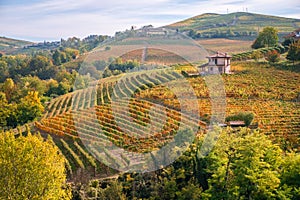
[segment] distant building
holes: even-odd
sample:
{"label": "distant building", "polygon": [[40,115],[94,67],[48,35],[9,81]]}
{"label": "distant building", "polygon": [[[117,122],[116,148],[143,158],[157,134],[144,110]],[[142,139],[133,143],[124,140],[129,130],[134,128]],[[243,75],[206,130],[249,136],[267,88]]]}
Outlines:
{"label": "distant building", "polygon": [[226,53],[218,52],[216,54],[206,57],[210,60],[209,61],[208,63],[201,66],[200,65],[200,70],[202,73],[215,74],[229,74],[230,72],[230,62],[231,56]]}
{"label": "distant building", "polygon": [[295,41],[299,40],[300,38],[300,28],[292,32],[285,36],[283,37],[286,39],[291,39]]}

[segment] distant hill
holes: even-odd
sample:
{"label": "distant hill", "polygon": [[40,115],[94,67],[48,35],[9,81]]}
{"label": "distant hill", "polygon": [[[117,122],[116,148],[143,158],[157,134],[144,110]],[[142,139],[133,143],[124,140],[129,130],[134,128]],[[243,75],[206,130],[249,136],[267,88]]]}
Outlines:
{"label": "distant hill", "polygon": [[0,37],[0,51],[5,52],[5,53],[8,52],[15,51],[15,50],[23,48],[25,46],[33,44],[33,42],[26,41],[22,40],[13,39],[4,37]]}
{"label": "distant hill", "polygon": [[267,26],[273,26],[279,30],[279,35],[281,36],[290,32],[300,27],[300,19],[296,19],[288,18],[266,15],[243,12],[235,12],[237,13],[223,14],[207,13],[190,18],[170,25],[165,26],[166,28],[177,29],[181,32],[189,33],[191,37],[198,38],[220,38],[241,37],[245,37],[245,39],[252,39],[257,36],[257,33]]}

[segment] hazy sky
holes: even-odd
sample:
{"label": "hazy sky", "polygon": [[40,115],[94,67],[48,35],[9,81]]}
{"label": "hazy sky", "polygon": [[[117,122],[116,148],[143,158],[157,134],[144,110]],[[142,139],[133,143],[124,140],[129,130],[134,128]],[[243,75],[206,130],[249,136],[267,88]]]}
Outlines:
{"label": "hazy sky", "polygon": [[122,31],[129,28],[133,25],[138,27],[151,24],[157,26],[165,25],[204,13],[227,13],[227,9],[231,12],[243,11],[247,8],[249,12],[274,15],[287,17],[300,18],[300,4],[295,0],[234,0],[136,0],[0,0],[0,36],[10,37],[34,41],[53,40],[74,36],[82,38],[92,34],[105,34],[112,35],[117,31]]}

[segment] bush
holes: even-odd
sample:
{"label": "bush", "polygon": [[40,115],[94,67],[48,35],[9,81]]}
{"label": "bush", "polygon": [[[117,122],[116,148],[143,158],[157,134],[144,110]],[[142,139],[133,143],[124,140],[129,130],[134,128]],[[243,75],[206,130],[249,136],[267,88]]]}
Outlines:
{"label": "bush", "polygon": [[255,60],[256,61],[257,61],[261,58],[263,57],[260,51],[253,51],[251,55],[251,58]]}
{"label": "bush", "polygon": [[235,115],[233,115],[226,117],[225,121],[227,122],[232,121],[244,121],[246,126],[249,126],[254,118],[254,117],[253,113],[239,113]]}
{"label": "bush", "polygon": [[280,54],[277,52],[279,51],[273,50],[267,53],[265,58],[268,62],[273,63],[275,63],[279,61],[280,59]]}

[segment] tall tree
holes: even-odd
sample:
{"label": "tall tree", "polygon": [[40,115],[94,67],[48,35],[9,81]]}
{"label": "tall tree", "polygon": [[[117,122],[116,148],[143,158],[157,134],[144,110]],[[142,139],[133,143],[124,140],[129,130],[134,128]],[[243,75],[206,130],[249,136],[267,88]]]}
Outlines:
{"label": "tall tree", "polygon": [[231,130],[223,131],[220,135],[218,141],[213,150],[208,156],[209,165],[208,172],[212,174],[209,180],[209,189],[204,193],[211,199],[270,199],[275,198],[280,185],[279,172],[279,168],[282,162],[281,157],[282,152],[278,146],[273,144],[267,137],[257,132],[250,134],[250,129],[243,129],[239,132],[234,134]]}
{"label": "tall tree", "polygon": [[61,59],[61,55],[59,51],[57,50],[56,49],[52,56],[53,62],[55,65],[60,65],[62,63]]}
{"label": "tall tree", "polygon": [[5,81],[6,78],[9,77],[9,72],[7,62],[6,62],[2,60],[0,60],[0,75],[1,73],[0,80],[1,82]]}
{"label": "tall tree", "polygon": [[11,111],[11,107],[8,103],[6,97],[4,93],[0,92],[0,109],[1,107],[0,112],[0,130],[5,127],[7,126],[7,120],[11,114],[12,110]]}
{"label": "tall tree", "polygon": [[36,136],[30,134],[26,137],[22,136],[17,138],[12,133],[9,132],[0,134],[0,199],[51,199],[55,200],[66,199],[70,199],[71,195],[69,191],[65,189],[63,189],[66,183],[66,177],[64,163],[64,157],[58,153],[58,148],[48,141],[44,141],[42,137],[38,135]]}
{"label": "tall tree", "polygon": [[15,84],[13,80],[11,78],[7,78],[4,83],[3,86],[3,88],[2,88],[6,96],[6,98],[10,103],[11,98],[15,88]]}
{"label": "tall tree", "polygon": [[300,59],[300,40],[297,40],[299,41],[293,43],[290,45],[288,53],[286,58],[289,60],[294,61],[292,62],[299,61]]}
{"label": "tall tree", "polygon": [[278,37],[278,30],[277,30],[273,27],[265,27],[262,32],[260,32],[257,38],[254,42],[251,47],[255,49],[267,47],[272,47],[277,45],[278,43],[279,38]]}

